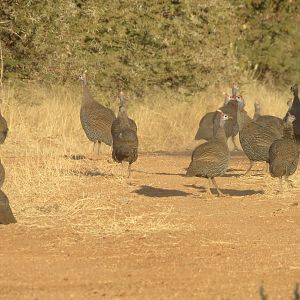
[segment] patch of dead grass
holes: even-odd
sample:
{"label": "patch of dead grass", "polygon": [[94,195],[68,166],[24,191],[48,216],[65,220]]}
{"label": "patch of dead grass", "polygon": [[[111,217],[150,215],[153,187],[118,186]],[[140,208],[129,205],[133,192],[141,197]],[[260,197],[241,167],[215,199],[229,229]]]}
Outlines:
{"label": "patch of dead grass", "polygon": [[[6,168],[6,179],[4,189],[11,200],[11,205],[19,222],[28,226],[57,226],[63,224],[82,234],[103,235],[130,232],[147,233],[164,230],[182,230],[183,224],[175,224],[176,214],[170,206],[161,206],[142,213],[134,209],[134,205],[124,204],[124,198],[133,201],[133,196],[128,196],[128,184],[120,167],[112,163],[110,158],[110,147],[102,146],[102,159],[66,159],[76,155],[88,156],[90,143],[85,136],[81,126],[79,116],[81,92],[79,88],[57,87],[42,87],[31,84],[24,87],[8,86],[3,90],[2,113],[8,121],[10,131],[7,140],[1,148],[1,158]],[[200,119],[207,111],[217,109],[223,102],[222,91],[231,92],[227,86],[189,97],[175,94],[147,94],[143,100],[127,98],[129,114],[137,123],[141,151],[180,151],[193,148],[197,143],[193,140]],[[252,81],[242,84],[242,92],[247,102],[247,109],[252,116],[254,100],[261,100],[263,113],[282,117],[286,111],[289,94],[271,90]],[[115,100],[111,105],[116,112],[118,104]]]}

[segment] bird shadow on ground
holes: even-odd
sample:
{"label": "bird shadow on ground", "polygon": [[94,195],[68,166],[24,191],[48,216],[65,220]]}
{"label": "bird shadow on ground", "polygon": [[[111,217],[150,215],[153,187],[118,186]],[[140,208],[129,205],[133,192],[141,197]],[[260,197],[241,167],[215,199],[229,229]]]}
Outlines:
{"label": "bird shadow on ground", "polygon": [[72,160],[82,160],[87,159],[87,157],[83,155],[79,154],[74,154],[72,155],[64,155],[64,158]]}
{"label": "bird shadow on ground", "polygon": [[157,175],[175,176],[178,176],[185,177],[185,174],[183,173],[176,173],[160,172],[150,172],[139,170],[133,170],[134,172],[146,174]]}
{"label": "bird shadow on ground", "polygon": [[219,177],[239,177],[243,175],[241,174],[227,173],[226,173],[221,176]]}
{"label": "bird shadow on ground", "polygon": [[101,176],[105,177],[112,176],[114,175],[112,173],[108,173],[102,172],[98,170],[71,170],[68,172],[72,175],[77,176],[83,176],[92,177]]}
{"label": "bird shadow on ground", "polygon": [[[230,196],[249,196],[253,195],[262,194],[264,193],[263,190],[254,190],[250,189],[244,190],[226,189],[220,189],[223,194]],[[204,193],[206,192],[206,188],[202,186],[198,186],[194,184],[190,185],[184,185],[184,186],[197,189],[200,191],[198,192]],[[218,194],[216,189],[215,188],[211,188],[211,191],[212,193],[217,195]]]}
{"label": "bird shadow on ground", "polygon": [[240,172],[244,171],[245,173],[245,170],[243,169],[229,168],[228,167],[227,172],[239,172],[240,170]]}
{"label": "bird shadow on ground", "polygon": [[94,161],[103,160],[103,157],[102,157],[98,155],[91,156],[87,156],[79,154],[74,154],[70,155],[66,155],[62,156],[66,159],[73,160],[87,160]]}
{"label": "bird shadow on ground", "polygon": [[244,172],[242,173],[226,173],[219,177],[237,177],[235,178],[242,177],[246,178],[257,177],[264,177],[265,175],[266,174],[262,173],[248,174],[246,176]]}
{"label": "bird shadow on ground", "polygon": [[168,197],[183,196],[187,196],[192,194],[178,190],[172,189],[168,189],[158,188],[144,185],[137,189],[132,192],[141,195],[143,195],[149,197]]}

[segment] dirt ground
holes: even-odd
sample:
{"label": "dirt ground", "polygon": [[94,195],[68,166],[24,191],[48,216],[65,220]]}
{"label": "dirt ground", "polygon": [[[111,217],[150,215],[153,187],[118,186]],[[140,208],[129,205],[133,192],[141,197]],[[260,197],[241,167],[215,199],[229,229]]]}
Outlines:
{"label": "dirt ground", "polygon": [[[227,198],[209,197],[202,188],[208,184],[205,179],[184,177],[190,158],[188,154],[171,155],[161,154],[142,154],[133,168],[133,178],[130,183],[122,174],[126,174],[126,168],[112,164],[107,154],[97,159],[74,160],[63,158],[70,167],[68,171],[68,184],[50,196],[40,192],[22,197],[7,192],[19,223],[15,225],[0,226],[0,299],[221,299],[259,299],[259,288],[262,284],[270,299],[291,299],[295,283],[300,281],[300,175],[299,171],[293,178],[296,188],[292,191],[285,190],[283,195],[276,194],[277,181],[262,174],[263,164],[256,164],[251,177],[245,178],[240,176],[249,164],[241,152],[232,157],[230,169],[222,178],[216,180]],[[36,199],[47,197],[46,205],[39,206],[40,215],[28,214],[29,207],[33,208]],[[19,163],[17,158],[5,159],[7,172]]]}

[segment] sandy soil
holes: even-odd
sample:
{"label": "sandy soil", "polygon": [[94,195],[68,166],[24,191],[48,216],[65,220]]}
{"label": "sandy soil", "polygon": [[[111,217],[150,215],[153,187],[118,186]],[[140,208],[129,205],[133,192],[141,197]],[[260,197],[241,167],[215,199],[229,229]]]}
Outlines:
{"label": "sandy soil", "polygon": [[[208,185],[205,179],[184,177],[190,159],[189,155],[143,154],[134,166],[133,179],[130,184],[124,176],[126,170],[112,164],[107,156],[91,160],[68,161],[78,172],[69,172],[68,183],[63,189],[66,194],[58,193],[26,196],[26,202],[10,193],[9,198],[19,223],[15,225],[0,226],[1,241],[0,246],[0,299],[221,299],[259,299],[259,288],[262,283],[270,299],[291,299],[295,283],[300,281],[300,196],[299,172],[293,179],[297,187],[292,191],[286,190],[283,195],[276,194],[277,181],[262,174],[263,164],[258,164],[249,178],[239,177],[249,164],[242,154],[234,155],[231,162],[231,167],[225,176],[217,179],[220,189],[229,196],[222,198],[209,198],[202,187]],[[22,213],[21,206],[33,206],[37,197],[47,197],[48,210],[40,207],[40,215]],[[16,159],[5,159],[7,170],[16,163]],[[78,199],[86,205],[80,208],[72,206]],[[69,204],[70,213],[61,213]],[[49,209],[55,204],[55,213]],[[95,206],[88,208],[89,201]],[[101,166],[107,166],[103,172]],[[79,172],[83,167],[86,172]]]}

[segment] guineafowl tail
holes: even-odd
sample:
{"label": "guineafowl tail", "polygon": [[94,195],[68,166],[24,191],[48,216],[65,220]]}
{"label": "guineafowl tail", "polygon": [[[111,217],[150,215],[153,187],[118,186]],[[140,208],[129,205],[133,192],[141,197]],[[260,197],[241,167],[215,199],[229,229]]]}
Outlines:
{"label": "guineafowl tail", "polygon": [[6,195],[0,189],[0,224],[4,224],[6,225],[11,223],[15,223],[17,222],[14,216],[10,207],[8,199]]}
{"label": "guineafowl tail", "polygon": [[197,169],[194,163],[192,161],[187,169],[186,176],[191,177],[198,175],[197,174]]}
{"label": "guineafowl tail", "polygon": [[200,140],[204,137],[203,136],[201,128],[199,128],[196,134],[194,139],[196,140]]}
{"label": "guineafowl tail", "polygon": [[3,222],[4,220],[3,224],[7,225],[8,224],[17,223],[17,222],[14,216],[10,207],[11,206],[9,206],[6,211],[6,218],[4,218]]}

